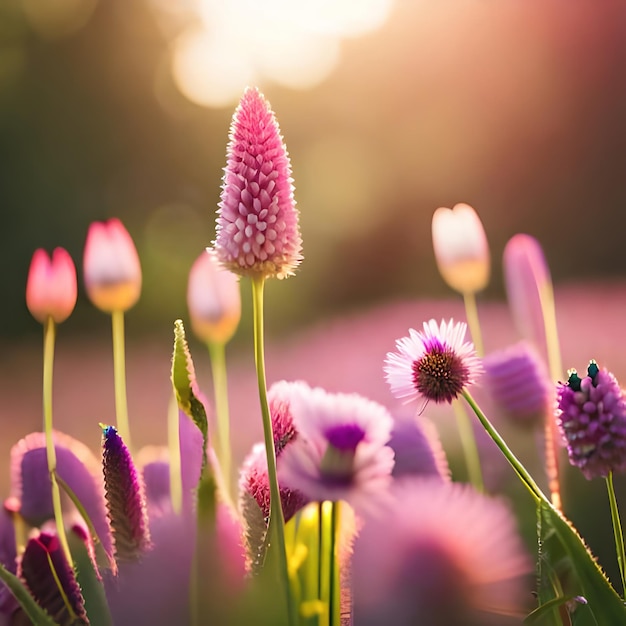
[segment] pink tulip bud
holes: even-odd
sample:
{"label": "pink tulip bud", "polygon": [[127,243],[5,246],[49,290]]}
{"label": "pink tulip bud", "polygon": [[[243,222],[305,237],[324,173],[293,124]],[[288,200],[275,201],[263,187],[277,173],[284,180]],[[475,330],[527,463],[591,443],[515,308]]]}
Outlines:
{"label": "pink tulip bud", "polygon": [[545,344],[545,328],[542,298],[547,291],[552,294],[552,285],[549,270],[541,246],[535,238],[525,234],[517,234],[509,240],[505,247],[503,255],[503,267],[506,287],[509,304],[514,321],[519,333],[525,338],[532,341],[542,349]]}
{"label": "pink tulip bud", "polygon": [[274,114],[265,98],[257,89],[248,88],[243,95],[232,119],[220,205],[217,218],[215,248],[219,259],[224,266],[241,275],[284,278],[293,274],[301,259],[301,241],[292,183],[290,161]]}
{"label": "pink tulip bud", "polygon": [[51,260],[45,250],[37,249],[33,255],[30,266],[26,291],[26,301],[29,311],[37,321],[44,324],[49,317],[57,324],[66,320],[72,312],[75,306],[77,298],[77,282],[75,266],[69,254],[65,249],[58,247],[53,251]]}
{"label": "pink tulip bud", "polygon": [[482,223],[474,209],[468,205],[461,203],[450,209],[442,207],[435,211],[432,221],[432,234],[434,250],[438,268],[444,280],[450,287],[463,294],[474,293],[484,289],[488,283],[490,272],[490,257],[487,239]]}
{"label": "pink tulip bud", "polygon": [[197,337],[206,342],[224,343],[230,340],[237,328],[241,317],[241,301],[238,277],[221,266],[214,251],[207,249],[195,261],[190,271],[188,283],[187,300],[192,329]]}
{"label": "pink tulip bud", "polygon": [[95,222],[91,224],[88,231],[84,254],[84,280],[89,298],[96,307],[105,312],[125,311],[134,306],[140,296],[142,277],[140,262],[134,243],[128,232],[119,219],[113,218],[105,222]]}

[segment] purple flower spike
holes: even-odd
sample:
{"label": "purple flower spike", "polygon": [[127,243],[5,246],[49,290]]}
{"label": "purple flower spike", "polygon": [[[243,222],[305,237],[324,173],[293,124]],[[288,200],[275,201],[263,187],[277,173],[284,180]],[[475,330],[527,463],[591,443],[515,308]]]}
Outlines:
{"label": "purple flower spike", "polygon": [[274,114],[264,97],[257,89],[247,88],[233,116],[230,131],[227,158],[217,222],[215,249],[219,259],[225,267],[240,275],[284,278],[292,274],[301,261],[301,240],[294,198],[289,158]]}
{"label": "purple flower spike", "polygon": [[557,387],[557,423],[567,447],[570,463],[581,470],[586,478],[605,477],[611,472],[622,472],[626,470],[626,399],[615,377],[605,369],[600,370],[594,361],[590,361],[586,377],[580,378],[575,370],[570,370],[567,383],[559,383]]}
{"label": "purple flower spike", "polygon": [[116,559],[123,561],[134,561],[151,546],[150,541],[147,516],[142,485],[128,449],[113,426],[104,426],[103,431],[103,470],[105,485],[105,494],[110,522],[112,528]]}
{"label": "purple flower spike", "polygon": [[486,357],[483,362],[485,369],[485,382],[493,400],[502,414],[521,425],[541,425],[545,417],[548,407],[551,407],[554,400],[553,387],[549,382],[549,378],[542,360],[529,343],[521,342],[507,349],[492,353]]}
{"label": "purple flower spike", "polygon": [[[24,581],[38,604],[48,612],[55,622],[62,626],[88,625],[89,621],[85,612],[84,601],[73,571],[66,559],[57,536],[42,531],[36,536],[29,539],[20,562],[20,576]],[[71,609],[71,612],[59,590],[55,577],[59,582]],[[50,563],[54,569],[53,574]]]}
{"label": "purple flower spike", "polygon": [[[57,473],[68,485],[82,504],[90,518],[107,554],[112,554],[112,540],[104,500],[104,491],[100,464],[89,448],[82,443],[56,430],[53,434],[57,460]],[[40,431],[28,435],[11,448],[11,495],[19,504],[18,511],[30,525],[37,526],[53,517],[51,489],[46,453],[45,436]]]}
{"label": "purple flower spike", "polygon": [[[12,573],[15,574],[17,569],[16,560],[16,553],[15,530],[12,513],[6,505],[0,512],[0,563]],[[18,605],[13,595],[3,583],[0,583],[0,621],[3,614],[10,614],[16,609]]]}

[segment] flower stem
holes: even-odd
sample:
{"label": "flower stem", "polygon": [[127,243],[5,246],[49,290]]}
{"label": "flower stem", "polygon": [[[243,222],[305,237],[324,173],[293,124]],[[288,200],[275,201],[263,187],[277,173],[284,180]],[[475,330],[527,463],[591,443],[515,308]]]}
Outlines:
{"label": "flower stem", "polygon": [[220,464],[226,492],[231,496],[231,456],[228,395],[227,374],[225,355],[225,342],[208,342],[208,348],[210,356],[217,420],[218,457]]}
{"label": "flower stem", "polygon": [[613,474],[611,470],[606,478],[614,534],[617,556],[620,572],[623,590],[623,594],[626,593],[626,560],[624,539],[620,520],[616,497],[613,482]]}
{"label": "flower stem", "polygon": [[181,459],[180,444],[180,419],[178,406],[174,396],[170,401],[168,409],[168,418],[167,422],[168,436],[169,460],[170,495],[173,512],[178,515],[182,509],[183,492],[182,481]]}
{"label": "flower stem", "polygon": [[341,511],[341,502],[337,501],[332,503],[331,522],[331,533],[330,556],[331,560],[330,577],[330,626],[341,626],[341,590],[339,564],[338,536],[340,527]]}
{"label": "flower stem", "polygon": [[[562,368],[553,289],[552,284],[550,282],[538,287],[545,333],[547,357],[550,374],[553,381],[559,380],[562,375]],[[558,441],[556,420],[553,419],[552,412],[547,412],[544,428],[545,438],[545,463],[552,503],[556,509],[561,509],[560,481],[558,459]]]}
{"label": "flower stem", "polygon": [[504,440],[485,415],[468,391],[464,388],[462,395],[470,406],[487,432],[506,458],[520,479],[537,501],[542,500],[550,505],[550,502],[538,486],[530,474],[509,448]]}
{"label": "flower stem", "polygon": [[452,402],[457,422],[457,427],[462,446],[467,470],[470,483],[480,492],[484,492],[484,485],[480,460],[477,444],[471,421],[462,404],[457,399]]}
{"label": "flower stem", "polygon": [[43,400],[44,428],[47,460],[52,492],[52,502],[57,534],[68,563],[71,567],[73,563],[64,527],[59,487],[56,478],[56,452],[53,439],[52,397],[55,337],[55,324],[52,318],[48,317],[44,326],[43,371]]}
{"label": "flower stem", "polygon": [[112,325],[114,372],[115,397],[116,419],[116,425],[119,434],[129,450],[131,450],[131,443],[127,405],[125,365],[124,315],[124,311],[117,310],[112,312]]}
{"label": "flower stem", "polygon": [[291,593],[285,539],[284,520],[280,497],[276,466],[276,459],[271,418],[268,406],[264,354],[264,324],[263,307],[264,277],[259,276],[252,279],[253,318],[254,334],[254,351],[261,410],[263,422],[264,438],[268,470],[268,477],[270,489],[270,512],[268,526],[268,534],[271,540],[275,537],[276,543],[274,550],[276,556],[280,575],[286,596],[289,626],[297,626],[297,610]]}
{"label": "flower stem", "polygon": [[463,293],[467,321],[470,332],[477,354],[482,357],[484,354],[484,350],[476,300],[475,292]]}

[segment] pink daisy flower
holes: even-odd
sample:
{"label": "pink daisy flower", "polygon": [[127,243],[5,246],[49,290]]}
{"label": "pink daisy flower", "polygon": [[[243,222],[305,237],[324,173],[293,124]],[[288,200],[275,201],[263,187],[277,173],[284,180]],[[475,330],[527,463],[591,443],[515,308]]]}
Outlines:
{"label": "pink daisy flower", "polygon": [[468,386],[474,383],[483,370],[480,359],[476,355],[474,344],[465,341],[466,324],[442,320],[441,325],[433,319],[423,325],[423,333],[410,328],[408,337],[404,337],[396,341],[397,352],[388,352],[385,362],[384,370],[393,395],[408,402],[421,398],[426,402],[432,400],[437,403],[446,402],[450,403]]}
{"label": "pink daisy flower", "polygon": [[388,445],[394,420],[384,407],[357,394],[331,394],[320,388],[310,389],[303,387],[291,399],[291,412],[298,437],[283,450],[278,460],[278,469],[280,485],[299,490],[312,501],[345,500],[357,508],[365,508],[382,493],[390,482],[394,461],[394,452]]}

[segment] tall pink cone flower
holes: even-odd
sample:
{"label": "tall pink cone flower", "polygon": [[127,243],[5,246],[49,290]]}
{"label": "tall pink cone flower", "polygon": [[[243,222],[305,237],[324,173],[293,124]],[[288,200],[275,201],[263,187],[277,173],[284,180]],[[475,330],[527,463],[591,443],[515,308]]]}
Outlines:
{"label": "tall pink cone flower", "polygon": [[435,211],[432,221],[432,234],[434,250],[438,268],[444,280],[453,289],[463,294],[478,292],[485,288],[488,282],[490,273],[490,258],[488,244],[482,223],[475,210],[467,204],[461,203],[450,209],[442,207]]}
{"label": "tall pink cone flower", "polygon": [[546,290],[552,293],[551,277],[543,251],[538,241],[530,235],[524,234],[517,234],[510,239],[505,247],[503,255],[503,266],[507,295],[511,312],[518,331],[523,337],[533,342],[543,350],[545,343],[545,330],[544,313],[542,307],[542,298]]}
{"label": "tall pink cone flower", "polygon": [[136,304],[141,292],[142,276],[139,258],[132,238],[119,219],[113,218],[105,222],[95,222],[91,224],[88,231],[84,253],[84,279],[88,295],[94,306],[105,312],[126,311]]}
{"label": "tall pink cone flower", "polygon": [[200,339],[206,342],[225,343],[231,339],[237,328],[241,317],[241,299],[238,278],[235,274],[226,270],[220,265],[214,250],[206,249],[196,260],[191,268],[188,281],[187,302],[193,332]]}
{"label": "tall pink cone flower", "polygon": [[26,301],[29,311],[38,322],[43,323],[49,318],[58,324],[66,320],[72,312],[75,306],[77,298],[77,282],[75,266],[69,254],[65,249],[58,247],[53,251],[51,259],[45,250],[39,248],[34,252],[30,266],[26,290]]}
{"label": "tall pink cone flower", "polygon": [[227,159],[217,219],[215,249],[220,262],[226,267],[241,275],[284,278],[293,274],[301,259],[301,239],[294,197],[289,158],[275,116],[263,95],[255,88],[247,88],[232,118],[227,153]]}

